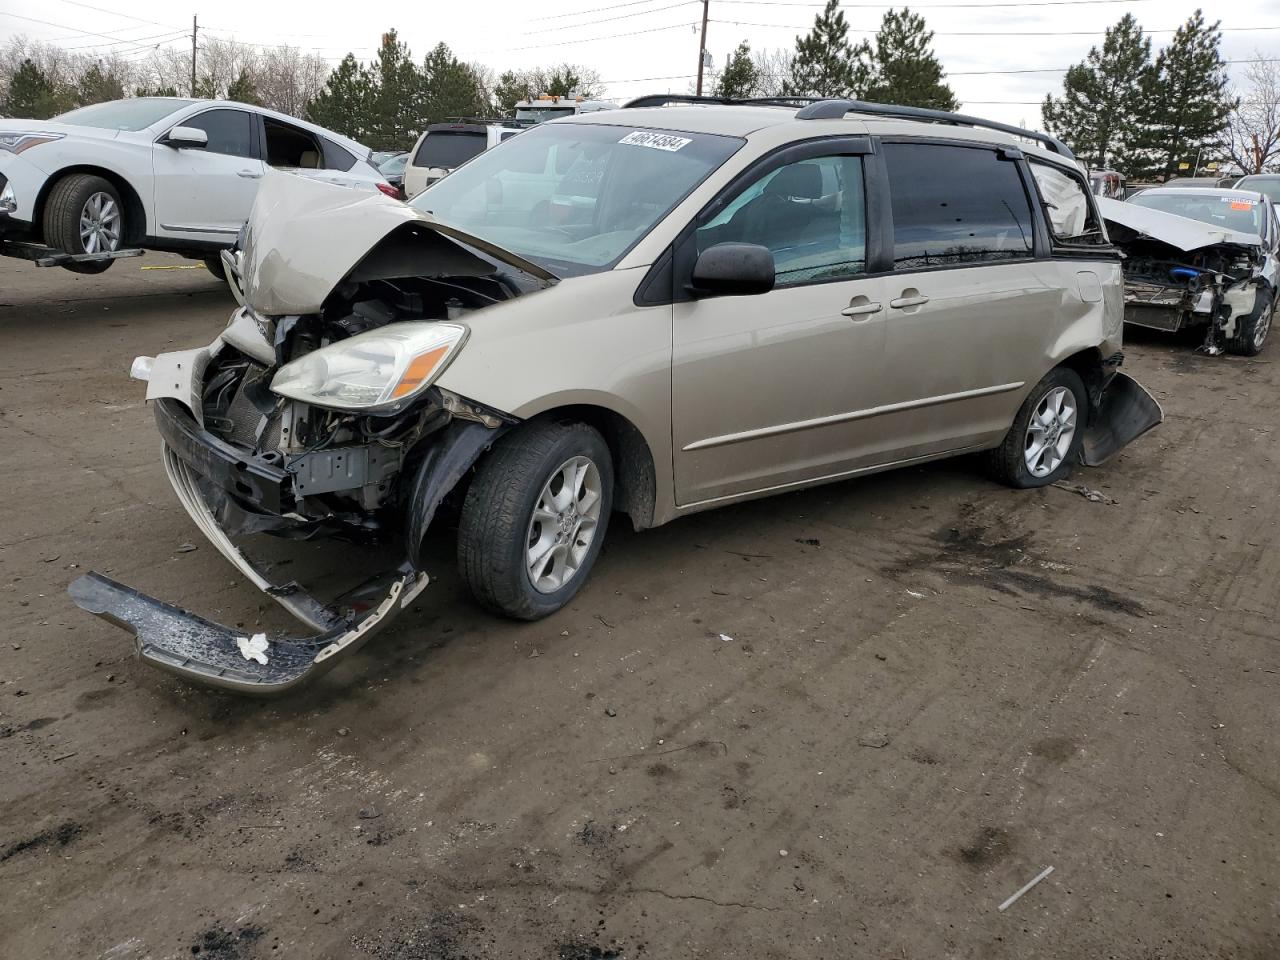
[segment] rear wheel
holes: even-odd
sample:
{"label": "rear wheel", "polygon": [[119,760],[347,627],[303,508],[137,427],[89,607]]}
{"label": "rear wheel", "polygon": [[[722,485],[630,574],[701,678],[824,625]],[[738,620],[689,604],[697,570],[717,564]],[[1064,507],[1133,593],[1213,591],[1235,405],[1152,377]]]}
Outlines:
{"label": "rear wheel", "polygon": [[1228,340],[1227,347],[1231,353],[1246,356],[1257,356],[1264,346],[1271,327],[1275,307],[1274,292],[1270,287],[1260,285],[1255,300],[1254,309],[1246,316],[1237,320],[1236,333]]}
{"label": "rear wheel", "polygon": [[1032,488],[1050,484],[1068,475],[1079,454],[1089,409],[1088,393],[1080,376],[1070,368],[1060,367],[1054,369],[1033,388],[1001,445],[986,454],[986,469],[993,478],[1016,488]]}
{"label": "rear wheel", "polygon": [[[124,210],[119,193],[111,183],[100,177],[87,174],[71,174],[56,182],[46,202],[43,217],[44,240],[47,244],[68,254],[103,253],[120,249],[126,233]],[[79,273],[94,274],[103,272],[113,264],[112,259],[92,262],[65,264],[66,269]]]}
{"label": "rear wheel", "polygon": [[216,254],[203,258],[204,265],[211,276],[221,281],[226,281],[226,272],[220,256]]}
{"label": "rear wheel", "polygon": [[581,423],[534,423],[503,438],[481,464],[466,496],[458,529],[458,556],[460,571],[475,597],[490,610],[517,619],[532,620],[547,616],[564,606],[582,587],[602,547],[612,506],[613,472],[610,450],[596,429]]}

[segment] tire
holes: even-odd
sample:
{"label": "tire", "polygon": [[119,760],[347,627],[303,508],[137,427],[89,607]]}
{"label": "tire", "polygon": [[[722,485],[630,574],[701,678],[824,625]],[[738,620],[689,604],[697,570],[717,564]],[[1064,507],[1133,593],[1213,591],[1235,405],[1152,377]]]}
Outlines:
{"label": "tire", "polygon": [[1261,286],[1258,291],[1254,307],[1250,314],[1238,320],[1236,334],[1227,341],[1227,350],[1233,354],[1251,357],[1259,354],[1265,344],[1273,319],[1275,305],[1274,292],[1269,286]]}
{"label": "tire", "polygon": [[[604,542],[613,500],[613,466],[609,448],[597,430],[583,423],[534,422],[502,438],[482,462],[463,501],[457,544],[460,574],[478,601],[488,610],[514,619],[536,620],[559,610],[576,594],[586,580]],[[584,463],[580,489],[597,495],[558,503],[565,485],[556,479],[575,475]],[[545,561],[538,567],[530,562],[532,548],[545,545]],[[534,512],[545,497],[551,510],[545,523]]]}
{"label": "tire", "polygon": [[220,281],[226,282],[226,271],[221,259],[220,255],[211,255],[203,258],[204,265],[211,276]]}
{"label": "tire", "polygon": [[[993,479],[1015,488],[1033,488],[1051,484],[1067,476],[1078,459],[1090,408],[1088,394],[1082,379],[1075,371],[1065,367],[1058,367],[1051,371],[1030,391],[1002,444],[985,455],[987,472]],[[1031,430],[1033,419],[1055,410],[1062,427],[1053,427],[1058,438],[1054,451],[1033,458],[1035,468],[1028,462],[1031,446],[1043,432]],[[1062,443],[1068,425],[1071,435]],[[1070,417],[1064,413],[1069,407],[1074,412]],[[1055,401],[1062,403],[1060,408],[1054,408]]]}
{"label": "tire", "polygon": [[[66,253],[75,254],[120,249],[129,233],[124,208],[119,193],[113,185],[103,178],[87,174],[71,174],[56,182],[46,201],[43,216],[43,231],[45,243]],[[65,268],[75,273],[94,274],[103,272],[113,264],[113,259],[97,262],[64,264]]]}

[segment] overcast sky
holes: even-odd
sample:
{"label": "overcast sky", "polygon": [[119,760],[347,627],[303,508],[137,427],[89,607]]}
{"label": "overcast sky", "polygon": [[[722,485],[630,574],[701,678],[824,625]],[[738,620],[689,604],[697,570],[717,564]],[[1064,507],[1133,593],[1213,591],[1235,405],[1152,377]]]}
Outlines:
{"label": "overcast sky", "polygon": [[[701,0],[561,0],[359,4],[346,0],[276,3],[248,0],[182,3],[141,0],[0,0],[0,38],[20,34],[87,51],[116,49],[138,57],[152,44],[190,45],[174,34],[190,30],[193,13],[209,33],[263,46],[283,43],[313,49],[336,63],[347,50],[366,60],[373,55],[381,31],[395,26],[418,58],[442,39],[463,59],[483,62],[498,70],[570,60],[597,69],[615,99],[650,92],[689,92],[696,71]],[[1199,4],[1178,0],[1029,0],[1023,4],[983,0],[931,0],[913,5],[936,33],[935,49],[965,110],[1007,122],[1039,126],[1039,103],[1047,92],[1060,90],[1062,72],[994,74],[989,71],[1061,69],[1080,60],[1122,14],[1131,11],[1159,47]],[[822,3],[793,0],[711,0],[707,47],[719,65],[738,42],[746,39],[754,49],[793,47],[796,35],[807,31]],[[1280,0],[1236,0],[1222,17],[1224,55],[1231,60],[1280,56]],[[855,38],[872,34],[888,4],[844,3]]]}

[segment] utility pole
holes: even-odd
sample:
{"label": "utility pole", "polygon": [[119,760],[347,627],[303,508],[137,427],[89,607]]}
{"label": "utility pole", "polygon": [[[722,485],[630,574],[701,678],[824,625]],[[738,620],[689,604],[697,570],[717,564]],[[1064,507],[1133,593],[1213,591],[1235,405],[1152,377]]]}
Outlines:
{"label": "utility pole", "polygon": [[198,25],[196,15],[193,15],[193,28],[191,38],[192,42],[191,63],[191,94],[192,98],[196,98],[197,72],[197,39]]}
{"label": "utility pole", "polygon": [[703,0],[703,8],[698,59],[697,81],[696,92],[700,97],[703,92],[703,83],[706,42],[706,35],[709,11],[709,0]]}

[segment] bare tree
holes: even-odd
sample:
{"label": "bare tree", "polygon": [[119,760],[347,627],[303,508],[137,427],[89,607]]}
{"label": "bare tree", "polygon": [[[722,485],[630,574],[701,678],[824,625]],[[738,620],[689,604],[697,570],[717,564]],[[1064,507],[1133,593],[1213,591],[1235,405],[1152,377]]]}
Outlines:
{"label": "bare tree", "polygon": [[757,80],[758,95],[764,97],[774,97],[783,95],[785,82],[792,76],[793,49],[779,48],[774,50],[762,49],[753,53],[753,57]]}
{"label": "bare tree", "polygon": [[1262,52],[1257,52],[1244,71],[1244,86],[1236,92],[1239,102],[1231,115],[1221,145],[1223,152],[1246,174],[1260,173],[1280,162],[1280,63],[1270,62]]}
{"label": "bare tree", "polygon": [[262,50],[250,72],[259,96],[264,106],[292,116],[303,116],[307,105],[323,87],[330,72],[329,62],[315,53],[306,53],[295,47],[282,45]]}

